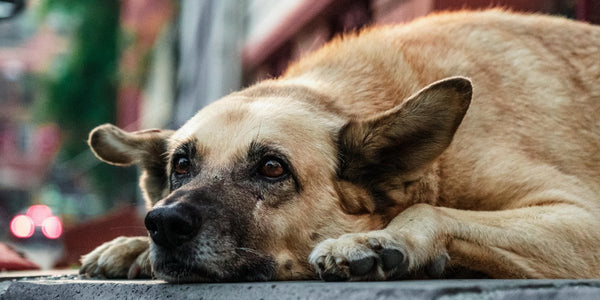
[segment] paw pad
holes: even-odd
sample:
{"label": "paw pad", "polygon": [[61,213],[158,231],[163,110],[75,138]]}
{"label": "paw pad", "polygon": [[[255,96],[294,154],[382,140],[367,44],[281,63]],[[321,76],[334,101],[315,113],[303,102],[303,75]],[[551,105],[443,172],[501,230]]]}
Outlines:
{"label": "paw pad", "polygon": [[380,255],[382,262],[382,267],[384,271],[388,271],[393,269],[400,265],[404,260],[404,256],[401,251],[400,251],[396,249],[383,249],[380,251]]}
{"label": "paw pad", "polygon": [[362,276],[367,274],[372,270],[376,263],[375,257],[365,257],[357,260],[353,260],[349,262],[350,271],[351,275],[356,276]]}
{"label": "paw pad", "polygon": [[401,246],[387,238],[381,237],[375,237],[367,238],[358,234],[349,234],[336,239],[327,240],[317,246],[311,255],[309,259],[314,266],[322,279],[328,281],[355,280],[381,280],[391,278],[406,273],[408,266],[408,262]]}

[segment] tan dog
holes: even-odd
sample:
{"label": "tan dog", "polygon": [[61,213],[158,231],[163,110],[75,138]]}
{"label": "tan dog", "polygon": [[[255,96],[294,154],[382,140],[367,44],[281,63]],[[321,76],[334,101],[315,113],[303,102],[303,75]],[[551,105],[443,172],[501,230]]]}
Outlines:
{"label": "tan dog", "polygon": [[94,276],[154,275],[169,282],[310,279],[319,276],[325,280],[379,280],[427,274],[437,276],[466,268],[496,278],[579,278],[600,276],[600,28],[560,18],[535,15],[520,15],[493,10],[439,14],[400,26],[376,28],[336,40],[292,66],[280,79],[264,81],[209,105],[177,131],[156,130],[128,133],[108,124],[92,131],[89,142],[99,159],[118,165],[138,164],[143,172],[140,183],[150,210],[145,221],[151,237],[150,248],[146,238],[119,238],[83,257],[81,272]]}

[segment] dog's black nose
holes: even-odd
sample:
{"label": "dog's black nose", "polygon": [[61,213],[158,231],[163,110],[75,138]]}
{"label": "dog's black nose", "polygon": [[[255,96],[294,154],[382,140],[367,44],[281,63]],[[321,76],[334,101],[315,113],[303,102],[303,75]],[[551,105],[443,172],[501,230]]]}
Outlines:
{"label": "dog's black nose", "polygon": [[200,219],[199,215],[193,207],[183,204],[177,204],[173,206],[159,207],[151,210],[145,217],[145,225],[150,234],[150,236],[155,243],[160,246],[174,249],[195,237],[199,230],[200,224]]}

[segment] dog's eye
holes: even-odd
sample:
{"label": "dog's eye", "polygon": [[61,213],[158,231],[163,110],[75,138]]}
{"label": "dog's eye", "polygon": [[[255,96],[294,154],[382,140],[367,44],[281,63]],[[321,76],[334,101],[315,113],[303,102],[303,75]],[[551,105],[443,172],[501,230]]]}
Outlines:
{"label": "dog's eye", "polygon": [[265,177],[272,179],[276,179],[286,174],[286,170],[283,164],[279,161],[275,159],[268,159],[260,166],[259,170],[259,174]]}
{"label": "dog's eye", "polygon": [[174,171],[179,175],[184,175],[189,173],[190,169],[190,160],[184,157],[181,157],[176,159],[176,162],[174,167]]}

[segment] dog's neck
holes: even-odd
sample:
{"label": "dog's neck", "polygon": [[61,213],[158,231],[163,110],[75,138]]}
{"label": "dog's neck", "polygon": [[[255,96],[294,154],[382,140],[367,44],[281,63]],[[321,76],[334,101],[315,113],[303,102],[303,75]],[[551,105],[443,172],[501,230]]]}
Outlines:
{"label": "dog's neck", "polygon": [[439,205],[439,187],[440,177],[439,170],[440,170],[438,162],[434,162],[418,175],[417,174],[413,180],[412,177],[399,176],[387,182],[377,185],[385,190],[385,194],[389,206],[382,209],[378,209],[384,216],[384,220],[391,220],[401,212],[414,204],[423,203],[433,205]]}
{"label": "dog's neck", "polygon": [[413,174],[410,176],[399,176],[377,184],[371,187],[366,187],[343,180],[337,182],[336,188],[342,208],[348,213],[358,215],[371,214],[380,218],[381,225],[384,226],[392,219],[405,209],[417,203],[424,203],[434,205],[439,204],[439,186],[440,176],[438,163],[435,162],[423,170],[418,174]]}

